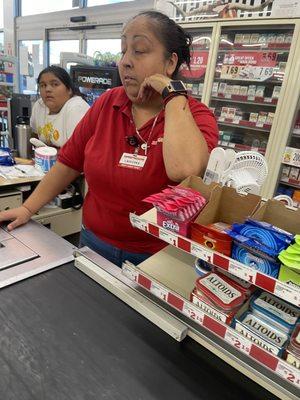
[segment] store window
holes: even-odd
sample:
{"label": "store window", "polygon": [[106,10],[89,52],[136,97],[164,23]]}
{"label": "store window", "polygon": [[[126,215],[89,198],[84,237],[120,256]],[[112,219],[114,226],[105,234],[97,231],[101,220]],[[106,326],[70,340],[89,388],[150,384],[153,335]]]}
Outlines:
{"label": "store window", "polygon": [[40,72],[43,68],[43,40],[30,40],[28,41],[19,41],[19,63],[20,85],[20,89],[21,93],[30,94],[35,94],[37,90],[36,80]]}
{"label": "store window", "polygon": [[92,40],[87,40],[87,55],[94,57],[99,64],[103,64],[107,63],[109,64],[113,63],[117,63],[120,58],[121,52],[120,54],[121,48],[121,39],[104,39],[96,40],[90,39]]}
{"label": "store window", "polygon": [[72,0],[45,0],[37,2],[36,0],[21,0],[21,15],[23,16],[32,15],[51,12],[65,10],[72,9]]}
{"label": "store window", "polygon": [[49,41],[49,65],[57,64],[58,66],[60,63],[60,53],[63,52],[74,52],[78,53],[79,51],[79,40],[51,40],[53,41]]}
{"label": "store window", "polygon": [[87,3],[87,5],[88,7],[100,5],[104,5],[118,3],[123,2],[134,1],[132,0],[88,0]]}

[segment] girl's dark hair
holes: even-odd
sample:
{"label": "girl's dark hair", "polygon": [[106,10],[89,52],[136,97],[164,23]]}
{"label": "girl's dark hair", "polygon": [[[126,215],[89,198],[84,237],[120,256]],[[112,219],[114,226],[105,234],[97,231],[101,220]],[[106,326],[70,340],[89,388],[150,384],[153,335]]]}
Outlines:
{"label": "girl's dark hair", "polygon": [[67,71],[63,68],[55,65],[51,65],[42,70],[39,74],[37,79],[37,83],[39,84],[41,80],[43,74],[47,73],[51,73],[55,75],[66,87],[67,89],[71,89],[72,93],[72,96],[78,95],[84,98],[78,87],[76,87],[72,81],[70,76]]}
{"label": "girl's dark hair", "polygon": [[176,68],[172,76],[173,79],[177,76],[180,66],[184,63],[190,68],[190,47],[192,43],[192,39],[191,35],[187,32],[180,26],[166,15],[160,12],[151,10],[149,11],[145,11],[138,14],[132,19],[134,19],[140,16],[143,16],[150,19],[154,22],[155,26],[154,33],[163,44],[167,52],[166,56],[170,57],[172,53],[176,53],[178,57],[178,60]]}

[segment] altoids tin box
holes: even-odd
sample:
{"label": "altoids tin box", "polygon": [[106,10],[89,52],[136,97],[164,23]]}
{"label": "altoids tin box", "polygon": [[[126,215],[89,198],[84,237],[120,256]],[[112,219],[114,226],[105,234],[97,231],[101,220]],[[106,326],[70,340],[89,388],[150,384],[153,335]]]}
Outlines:
{"label": "altoids tin box", "polygon": [[288,333],[293,330],[299,318],[300,314],[297,308],[274,296],[266,292],[262,292],[258,297],[254,297],[251,299],[250,306],[254,314],[265,320],[267,322]]}
{"label": "altoids tin box", "polygon": [[261,347],[275,355],[281,355],[287,343],[288,339],[288,335],[284,332],[277,329],[273,326],[269,324],[252,313],[246,312],[240,317],[235,320],[235,329],[249,339]]}
{"label": "altoids tin box", "polygon": [[224,276],[222,277],[216,273],[210,273],[206,275],[197,279],[196,282],[196,288],[200,291],[214,303],[220,309],[226,311],[230,311],[242,305],[246,299],[245,294],[238,289],[236,284],[226,277]]}

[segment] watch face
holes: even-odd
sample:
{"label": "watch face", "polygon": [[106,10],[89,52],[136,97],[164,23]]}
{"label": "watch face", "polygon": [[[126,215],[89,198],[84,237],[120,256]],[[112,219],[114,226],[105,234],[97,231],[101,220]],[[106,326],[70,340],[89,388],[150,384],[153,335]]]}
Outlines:
{"label": "watch face", "polygon": [[171,84],[174,90],[175,91],[179,91],[186,90],[186,89],[182,81],[178,80],[179,81],[171,81]]}

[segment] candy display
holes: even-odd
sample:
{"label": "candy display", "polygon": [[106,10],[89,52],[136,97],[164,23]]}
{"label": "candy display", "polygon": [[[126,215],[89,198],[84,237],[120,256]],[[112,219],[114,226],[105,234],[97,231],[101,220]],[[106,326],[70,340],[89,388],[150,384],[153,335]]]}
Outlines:
{"label": "candy display", "polygon": [[197,216],[206,203],[206,199],[198,192],[190,188],[175,186],[170,186],[159,193],[151,195],[142,201],[153,204],[157,211],[157,223],[167,229],[172,230],[180,234],[184,235],[188,234],[189,223]]}

